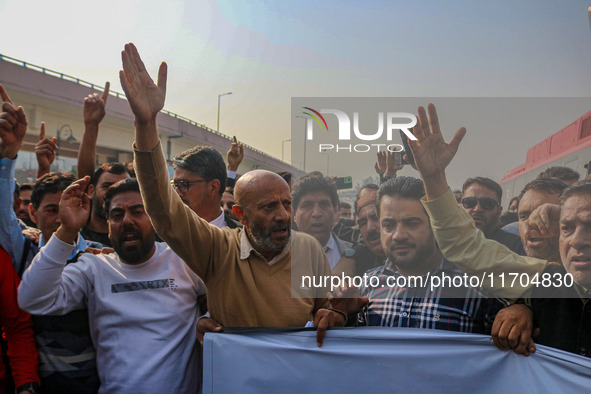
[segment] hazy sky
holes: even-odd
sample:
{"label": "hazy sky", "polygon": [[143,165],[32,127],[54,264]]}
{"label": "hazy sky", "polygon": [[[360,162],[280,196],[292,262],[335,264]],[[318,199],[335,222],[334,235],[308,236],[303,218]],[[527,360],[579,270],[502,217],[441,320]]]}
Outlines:
{"label": "hazy sky", "polygon": [[[136,44],[151,74],[155,75],[159,62],[165,60],[170,65],[166,108],[215,129],[218,93],[234,93],[222,98],[221,131],[280,158],[282,141],[290,138],[291,116],[290,97],[506,97],[591,97],[591,36],[587,9],[591,1],[565,1],[521,0],[488,2],[466,1],[230,1],[210,2],[191,0],[104,0],[100,2],[56,0],[0,0],[3,36],[0,46],[0,53],[100,84],[109,79],[114,90],[121,91],[117,73],[121,66],[120,53],[126,41]],[[556,131],[536,129],[517,134],[501,130],[497,136],[471,134],[486,151],[491,139],[508,142],[502,160],[470,164],[475,172],[499,178],[508,170],[523,162],[528,147]]]}

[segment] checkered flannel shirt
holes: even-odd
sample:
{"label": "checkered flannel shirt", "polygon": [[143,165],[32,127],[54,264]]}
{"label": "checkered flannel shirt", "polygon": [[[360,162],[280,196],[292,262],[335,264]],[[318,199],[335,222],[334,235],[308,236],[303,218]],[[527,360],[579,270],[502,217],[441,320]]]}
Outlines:
{"label": "checkered flannel shirt", "polygon": [[[378,286],[361,286],[360,291],[362,296],[369,298],[369,303],[359,315],[359,325],[393,327],[403,327],[422,328],[474,333],[489,334],[495,317],[498,311],[508,305],[507,301],[495,297],[481,289],[472,287],[438,287],[431,290],[429,286],[403,287],[388,287],[387,277],[398,277],[403,276],[388,259],[384,265],[367,271],[367,284],[371,284],[370,277],[378,277],[372,281]],[[436,269],[429,273],[422,276],[428,281],[430,276],[438,276],[443,274],[452,277],[465,275],[451,263],[444,259]],[[390,284],[396,283],[391,279]]]}

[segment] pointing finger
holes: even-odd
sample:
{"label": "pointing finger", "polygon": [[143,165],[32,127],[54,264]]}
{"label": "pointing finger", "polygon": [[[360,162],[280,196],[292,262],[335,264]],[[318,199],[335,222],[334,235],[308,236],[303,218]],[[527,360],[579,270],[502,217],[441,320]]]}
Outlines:
{"label": "pointing finger", "polygon": [[39,140],[41,141],[41,140],[45,139],[46,135],[45,123],[43,122],[41,123],[40,132],[40,136]]}
{"label": "pointing finger", "polygon": [[104,90],[101,96],[101,100],[106,104],[107,99],[109,94],[110,84],[111,83],[107,81],[105,85]]}
{"label": "pointing finger", "polygon": [[8,95],[3,85],[0,84],[0,96],[3,102],[8,102],[14,105],[12,101]]}

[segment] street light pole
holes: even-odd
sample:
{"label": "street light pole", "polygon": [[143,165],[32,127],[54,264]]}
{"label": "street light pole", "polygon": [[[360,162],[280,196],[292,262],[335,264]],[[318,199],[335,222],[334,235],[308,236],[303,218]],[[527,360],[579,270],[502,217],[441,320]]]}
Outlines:
{"label": "street light pole", "polygon": [[303,167],[303,171],[306,172],[306,145],[307,141],[306,128],[306,124],[307,118],[304,116],[297,115],[294,117],[304,119],[304,148]]}
{"label": "street light pole", "polygon": [[219,131],[220,111],[220,101],[221,97],[226,95],[230,95],[233,93],[231,92],[226,92],[228,93],[220,94],[218,96],[218,105],[217,122],[217,126],[216,131],[220,132]]}
{"label": "street light pole", "polygon": [[284,161],[284,143],[287,142],[291,142],[291,139],[286,139],[288,140],[283,140],[282,143],[282,161]]}

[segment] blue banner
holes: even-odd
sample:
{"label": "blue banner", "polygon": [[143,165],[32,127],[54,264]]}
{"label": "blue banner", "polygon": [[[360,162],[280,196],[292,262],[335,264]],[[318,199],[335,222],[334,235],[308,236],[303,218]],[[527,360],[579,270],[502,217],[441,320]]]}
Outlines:
{"label": "blue banner", "polygon": [[203,386],[203,393],[351,393],[429,392],[530,393],[591,393],[591,359],[548,347],[538,345],[535,353],[529,357],[517,355],[510,351],[500,351],[493,345],[490,336],[423,329],[399,329],[372,327],[329,330],[322,349],[316,346],[316,331],[250,331],[231,333],[209,334],[205,335]]}

